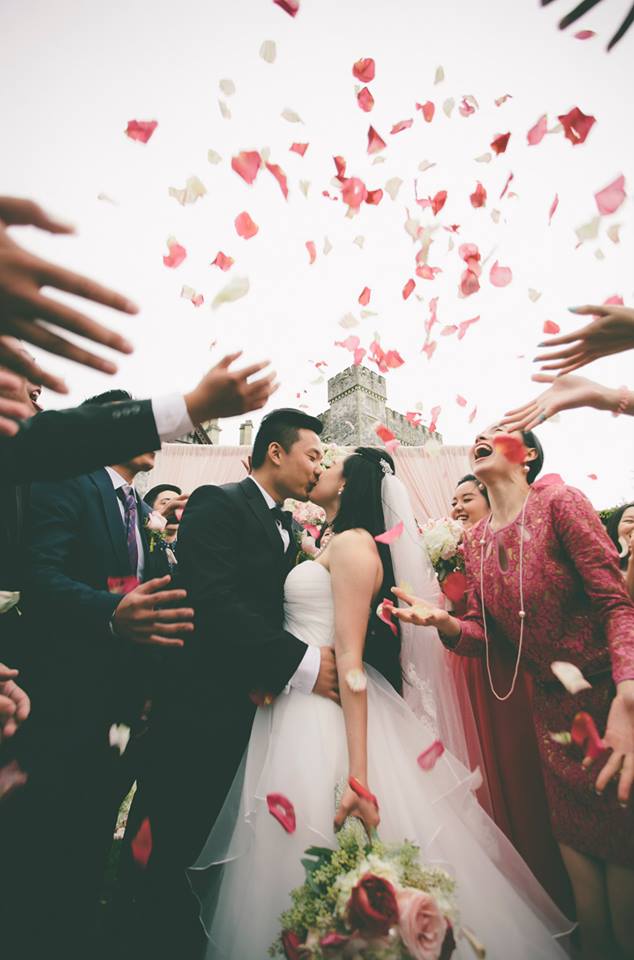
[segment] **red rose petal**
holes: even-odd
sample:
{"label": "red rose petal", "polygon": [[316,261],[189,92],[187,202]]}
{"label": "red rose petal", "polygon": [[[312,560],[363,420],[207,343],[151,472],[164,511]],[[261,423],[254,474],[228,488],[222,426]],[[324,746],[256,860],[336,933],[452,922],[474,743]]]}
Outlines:
{"label": "red rose petal", "polygon": [[163,262],[165,266],[175,269],[183,262],[187,255],[186,249],[175,241],[168,243],[170,253],[166,256],[163,256]]}
{"label": "red rose petal", "polygon": [[508,133],[497,135],[491,143],[490,145],[492,150],[498,155],[504,153],[506,150],[511,134],[509,131]]}
{"label": "red rose petal", "polygon": [[134,860],[140,868],[145,869],[149,860],[152,849],[152,837],[150,820],[146,817],[142,822],[136,835],[131,843],[131,851]]}
{"label": "red rose petal", "polygon": [[441,588],[445,595],[454,603],[461,601],[465,594],[467,589],[467,582],[465,574],[460,571],[453,571],[444,578],[441,583]]}
{"label": "red rose petal", "polygon": [[430,123],[433,119],[435,111],[435,106],[432,101],[428,101],[423,104],[416,103],[416,109],[420,109],[426,122]]}
{"label": "red rose petal", "polygon": [[296,818],[294,808],[292,804],[283,794],[271,793],[266,798],[269,812],[281,825],[286,832],[290,834],[294,833],[296,829]]}
{"label": "red rose petal", "polygon": [[389,545],[397,541],[402,536],[404,529],[404,522],[400,520],[397,524],[385,532],[374,537],[376,542]]}
{"label": "red rose petal", "polygon": [[295,17],[299,10],[300,4],[300,0],[273,0],[274,4],[279,6],[292,17]]}
{"label": "red rose petal", "polygon": [[368,132],[368,140],[367,153],[372,155],[381,151],[386,147],[386,143],[372,126],[370,126]]}
{"label": "red rose petal", "polygon": [[375,432],[377,435],[384,443],[392,441],[396,439],[395,434],[391,431],[385,425],[380,424],[375,427]]}
{"label": "red rose petal", "polygon": [[383,190],[379,188],[372,191],[368,191],[365,202],[370,205],[378,205],[381,201],[383,197]]}
{"label": "red rose petal", "polygon": [[433,280],[439,272],[443,272],[441,267],[434,267],[427,264],[421,264],[415,271],[417,276],[423,279],[429,280]]}
{"label": "red rose petal", "polygon": [[580,40],[586,40],[596,36],[596,32],[592,30],[587,29],[585,30],[581,30],[574,34],[574,38]]}
{"label": "red rose petal", "polygon": [[402,299],[407,300],[415,288],[416,285],[414,280],[410,278],[406,283],[403,288],[402,293]]}
{"label": "red rose petal", "polygon": [[575,715],[571,729],[571,734],[572,742],[585,749],[585,759],[596,760],[604,755],[609,749],[604,740],[600,737],[594,720],[591,715],[586,712],[580,712]]}
{"label": "red rose petal", "polygon": [[522,440],[518,437],[508,434],[502,434],[496,436],[493,440],[494,447],[510,462],[516,464],[523,464],[526,460],[527,450]]}
{"label": "red rose petal", "polygon": [[467,403],[467,401],[463,396],[459,395],[456,396],[456,401],[458,405],[462,407],[466,407]]}
{"label": "red rose petal", "polygon": [[335,164],[336,170],[336,177],[341,183],[344,180],[346,171],[346,162],[344,158],[340,156],[334,156],[333,159]]}
{"label": "red rose petal", "polygon": [[514,178],[514,175],[511,171],[508,176],[503,189],[500,195],[499,199],[503,199],[503,198],[507,192],[508,188],[510,184]]}
{"label": "red rose petal", "polygon": [[438,418],[440,414],[442,407],[438,405],[431,408],[431,419],[430,423],[429,428],[430,433],[435,433],[436,431]]}
{"label": "red rose petal", "polygon": [[550,227],[553,217],[557,209],[559,202],[559,197],[557,193],[556,193],[549,210],[549,217],[548,222]]}
{"label": "red rose petal", "polygon": [[370,91],[367,87],[363,87],[357,94],[357,101],[360,108],[365,112],[371,112],[375,103],[374,99]]}
{"label": "red rose petal", "polygon": [[475,190],[470,196],[471,205],[475,208],[480,208],[485,206],[487,197],[487,192],[483,185],[478,180]]}
{"label": "red rose petal", "polygon": [[560,326],[554,322],[550,320],[545,320],[543,327],[543,333],[553,335],[560,333]]}
{"label": "red rose petal", "polygon": [[375,61],[371,58],[363,58],[354,63],[352,70],[354,77],[363,83],[367,83],[373,80],[375,76]]}
{"label": "red rose petal", "polygon": [[262,164],[262,160],[258,151],[243,151],[236,156],[232,157],[231,164],[232,169],[250,185],[254,182]]}
{"label": "red rose petal", "polygon": [[614,181],[594,195],[598,210],[601,215],[608,215],[614,213],[622,205],[626,198],[625,187],[625,178],[621,173]]}
{"label": "red rose petal", "polygon": [[440,740],[436,740],[425,750],[417,757],[417,762],[423,771],[430,771],[444,752],[445,748]]}
{"label": "red rose petal", "polygon": [[375,795],[370,792],[357,778],[351,776],[348,780],[348,784],[355,794],[356,794],[361,798],[371,802],[378,810],[378,801]]}
{"label": "red rose petal", "polygon": [[367,306],[369,304],[371,295],[371,290],[366,286],[361,293],[358,299],[359,304],[363,306]]}
{"label": "red rose petal", "polygon": [[500,266],[498,261],[496,260],[490,271],[489,277],[491,284],[497,287],[504,287],[511,283],[512,279],[512,273],[511,268]]}
{"label": "red rose petal", "polygon": [[589,479],[594,480],[598,480],[598,475],[597,475],[594,473],[590,473],[587,475]]}
{"label": "red rose petal", "polygon": [[558,118],[563,127],[566,138],[570,140],[573,145],[583,144],[596,121],[596,117],[589,115],[585,115],[578,107],[574,107],[565,115],[559,115]]}
{"label": "red rose petal", "polygon": [[547,115],[543,114],[534,125],[530,129],[527,134],[527,139],[528,145],[538,145],[547,133]]}
{"label": "red rose petal", "polygon": [[140,582],[138,578],[134,576],[127,576],[123,577],[107,577],[107,588],[109,593],[126,595],[140,585]]}
{"label": "red rose petal", "polygon": [[285,199],[288,199],[288,191],[287,178],[282,169],[279,165],[267,163],[266,168],[274,177],[277,181]]}
{"label": "red rose petal", "polygon": [[603,305],[624,305],[624,301],[622,297],[618,295],[613,295],[604,301]]}
{"label": "red rose petal", "polygon": [[363,181],[356,177],[352,177],[342,180],[342,198],[347,205],[352,209],[358,209],[367,197],[367,190]]}
{"label": "red rose petal", "polygon": [[413,119],[407,119],[394,124],[390,132],[392,136],[393,135],[410,128],[413,124]]}
{"label": "red rose petal", "polygon": [[436,195],[432,198],[431,203],[432,210],[435,216],[441,211],[445,204],[447,199],[447,191],[442,191],[436,192]]}
{"label": "red rose petal", "polygon": [[317,256],[316,251],[315,243],[312,241],[307,241],[305,245],[308,251],[309,255],[309,263],[312,265],[315,261]]}
{"label": "red rose petal", "polygon": [[476,293],[480,288],[478,277],[476,273],[469,269],[466,269],[461,276],[460,285],[460,292],[465,297]]}
{"label": "red rose petal", "polygon": [[245,239],[249,239],[255,236],[258,232],[259,228],[252,219],[246,210],[240,214],[234,221],[236,230],[239,236]]}
{"label": "red rose petal", "polygon": [[417,411],[410,411],[405,413],[406,418],[412,425],[416,426],[420,426],[422,422],[421,418],[421,414]]}
{"label": "red rose petal", "polygon": [[308,149],[309,145],[308,143],[304,143],[294,142],[289,149],[290,149],[290,152],[295,152],[303,157]]}
{"label": "red rose petal", "polygon": [[235,262],[233,258],[228,256],[221,252],[218,252],[215,259],[211,263],[210,265],[216,265],[224,272],[228,271]]}
{"label": "red rose petal", "polygon": [[158,121],[145,121],[129,120],[125,132],[130,139],[146,144],[153,134],[158,125]]}

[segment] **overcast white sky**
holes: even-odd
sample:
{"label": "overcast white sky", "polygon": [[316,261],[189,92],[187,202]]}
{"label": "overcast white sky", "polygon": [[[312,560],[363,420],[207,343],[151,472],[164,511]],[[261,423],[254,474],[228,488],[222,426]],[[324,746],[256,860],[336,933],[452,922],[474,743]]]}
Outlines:
{"label": "overcast white sky", "polygon": [[[79,225],[77,238],[51,238],[24,231],[24,243],[131,295],[144,308],[137,318],[120,319],[97,307],[92,311],[128,333],[137,346],[134,356],[121,360],[119,375],[110,379],[52,358],[48,363],[68,376],[72,401],[118,384],[140,396],[191,387],[204,369],[229,349],[245,347],[247,359],[272,358],[282,381],[276,404],[305,403],[316,414],[326,407],[326,384],[310,362],[326,360],[328,376],[347,366],[350,356],[333,343],[355,332],[366,347],[376,329],[385,348],[398,348],[407,363],[388,375],[389,405],[401,410],[442,405],[438,426],[447,443],[469,443],[476,430],[537,391],[529,379],[543,323],[551,318],[568,331],[579,323],[565,307],[619,294],[634,304],[632,199],[600,223],[599,237],[576,250],[575,229],[597,214],[593,194],[623,172],[628,193],[634,189],[634,31],[608,56],[604,47],[630,6],[629,0],[606,0],[576,28],[594,29],[600,36],[582,42],[554,26],[574,0],[561,0],[544,10],[533,0],[304,0],[294,20],[270,0],[112,0],[108,4],[71,0],[3,0],[0,4],[0,126],[3,149],[2,193],[30,195]],[[599,508],[634,495],[633,420],[584,411],[568,414],[541,429],[548,468],[585,490]],[[406,207],[426,225],[435,219],[414,203],[414,177],[420,196],[449,191],[438,224],[461,224],[454,251],[448,251],[449,233],[437,230],[429,261],[443,270],[433,282],[418,279],[416,295],[403,302],[401,289],[414,270],[415,247],[405,231]],[[321,196],[331,185],[336,153],[372,190],[396,175],[405,181],[395,202],[386,195],[379,207],[364,206],[357,218],[346,220],[344,205]],[[551,126],[574,105],[598,119],[585,144],[573,147],[559,132],[528,148],[525,132],[546,112]],[[288,202],[266,170],[250,188],[230,168],[231,155],[267,146],[289,178]],[[443,336],[431,362],[421,352],[429,299],[435,295],[442,326],[481,315],[462,341]],[[459,300],[460,242],[476,242],[487,262],[478,294]],[[375,110],[367,115],[357,107],[352,64],[362,56],[376,59]],[[631,354],[601,361],[587,371],[596,380],[634,385]],[[209,303],[233,276],[249,277],[249,296],[212,313]],[[195,173],[209,192],[193,206],[182,207],[167,193]],[[359,317],[358,296],[365,285],[371,287],[373,316],[347,332],[337,323],[348,311]],[[158,120],[158,129],[146,145],[130,141],[123,132],[129,119]],[[512,132],[507,152],[487,164],[476,162],[496,133]],[[259,223],[260,233],[248,242],[237,237],[232,220],[244,209]],[[176,271],[162,265],[170,234],[186,247],[189,256]],[[490,285],[487,272],[495,259],[513,270],[513,282],[503,290]],[[365,150],[370,122],[388,143],[375,166]],[[473,210],[468,199],[479,179],[489,192],[486,209]],[[237,260],[228,274],[208,265],[219,249]],[[263,40],[276,41],[278,58],[271,66],[258,56]],[[457,104],[469,93],[481,106],[473,116],[461,117]],[[183,283],[205,295],[202,308],[180,298]],[[436,117],[426,125],[415,102],[435,101]],[[237,443],[237,421],[224,423],[223,442]],[[516,197],[497,199],[511,170]],[[413,128],[390,137],[393,123],[412,117]],[[292,141],[310,142],[304,159],[288,151]],[[234,80],[236,94],[226,98],[218,87],[222,78]],[[612,223],[623,224],[618,246],[605,233]],[[296,111],[305,123],[290,123],[280,116],[285,107]],[[561,202],[549,228],[547,214],[556,192]],[[308,266],[307,240],[317,244],[317,262]],[[441,108],[449,96],[457,101],[450,119]],[[206,160],[211,147],[224,158],[216,167]],[[220,116],[219,97],[231,108],[232,120]],[[46,406],[64,406],[68,401],[48,394]],[[445,82],[433,85],[437,66],[444,67]],[[416,168],[425,159],[437,165],[423,174]],[[530,302],[528,288],[543,291],[539,302]],[[299,179],[311,181],[307,199],[299,188]],[[498,108],[493,101],[506,93],[514,97]],[[467,417],[477,403],[478,419],[470,426]],[[458,392],[469,400],[465,410],[455,402]],[[494,207],[502,212],[498,225],[490,217]],[[322,254],[326,235],[334,249]],[[117,204],[97,199],[103,192]],[[365,237],[362,250],[352,240]]]}

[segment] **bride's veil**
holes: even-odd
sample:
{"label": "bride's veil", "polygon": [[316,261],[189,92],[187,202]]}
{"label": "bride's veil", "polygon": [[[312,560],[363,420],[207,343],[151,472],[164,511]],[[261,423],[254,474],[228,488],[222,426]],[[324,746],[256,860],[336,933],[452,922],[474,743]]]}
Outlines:
{"label": "bride's veil", "polygon": [[[482,767],[478,734],[465,683],[451,668],[449,660],[450,654],[445,650],[435,628],[415,626],[401,622],[401,662],[403,674],[403,696],[412,710],[429,724],[448,750],[468,768]],[[389,546],[396,584],[435,607],[442,606],[442,594],[432,565],[422,545],[407,489],[397,477],[389,473],[383,479],[381,492],[385,525],[388,530],[402,522],[403,534]]]}

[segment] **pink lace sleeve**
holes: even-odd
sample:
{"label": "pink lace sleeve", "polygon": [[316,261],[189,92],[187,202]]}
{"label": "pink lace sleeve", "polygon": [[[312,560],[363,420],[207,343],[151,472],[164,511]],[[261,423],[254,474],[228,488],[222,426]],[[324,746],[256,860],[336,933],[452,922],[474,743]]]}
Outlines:
{"label": "pink lace sleeve", "polygon": [[582,492],[572,487],[561,487],[551,502],[551,513],[554,529],[582,581],[586,594],[601,612],[611,656],[613,678],[616,683],[628,679],[634,679],[634,607],[627,594],[619,566],[616,551],[592,505]]}
{"label": "pink lace sleeve", "polygon": [[464,544],[465,564],[465,571],[467,580],[466,611],[460,618],[461,628],[461,634],[456,640],[448,639],[443,641],[450,650],[458,655],[475,657],[482,656],[484,651],[484,634],[479,583],[479,570],[475,553],[472,544],[471,535],[466,535]]}

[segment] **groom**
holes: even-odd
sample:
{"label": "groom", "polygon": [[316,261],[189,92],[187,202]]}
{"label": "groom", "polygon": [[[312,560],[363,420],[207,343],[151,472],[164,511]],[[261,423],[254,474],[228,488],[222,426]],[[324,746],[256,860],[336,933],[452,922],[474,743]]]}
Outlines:
{"label": "groom", "polygon": [[139,791],[149,814],[154,845],[147,873],[148,911],[142,946],[146,956],[199,960],[205,941],[198,918],[198,904],[190,891],[185,871],[198,856],[220,810],[247,745],[256,706],[284,694],[290,685],[308,695],[314,693],[338,702],[337,677],[333,648],[310,647],[283,629],[283,584],[297,557],[289,513],[280,509],[286,497],[307,501],[322,471],[321,421],[295,409],[277,409],[263,419],[252,450],[252,475],[238,483],[198,488],[189,499],[179,530],[179,585],[188,590],[188,601],[195,610],[195,631],[177,658],[154,704],[154,729],[145,771],[139,778]]}

